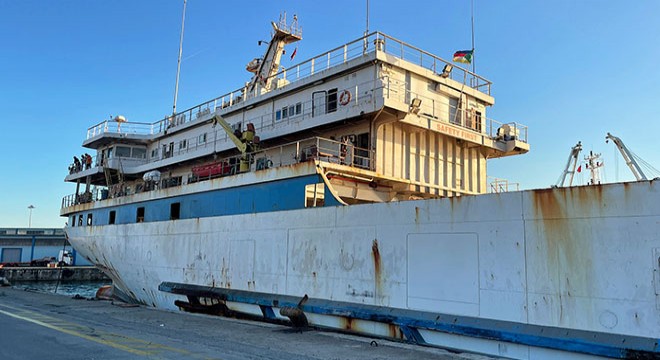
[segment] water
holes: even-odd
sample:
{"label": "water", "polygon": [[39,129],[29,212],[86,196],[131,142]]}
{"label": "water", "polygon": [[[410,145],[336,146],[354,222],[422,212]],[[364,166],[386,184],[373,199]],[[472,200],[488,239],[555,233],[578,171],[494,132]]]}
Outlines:
{"label": "water", "polygon": [[[71,297],[77,294],[84,297],[89,298],[95,297],[97,290],[102,286],[107,285],[111,285],[112,281],[72,281],[60,282],[58,286],[56,281],[31,281],[27,282],[18,282],[12,283],[13,288],[52,294],[62,295]],[[58,291],[55,293],[56,286]]]}

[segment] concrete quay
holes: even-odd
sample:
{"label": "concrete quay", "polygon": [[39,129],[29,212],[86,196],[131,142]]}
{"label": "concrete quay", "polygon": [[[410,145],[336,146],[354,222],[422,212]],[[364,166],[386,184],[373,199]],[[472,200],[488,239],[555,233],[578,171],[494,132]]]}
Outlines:
{"label": "concrete quay", "polygon": [[100,281],[109,279],[104,273],[97,268],[92,266],[66,266],[61,268],[39,267],[6,267],[0,268],[0,278],[5,278],[10,282],[39,281],[55,281],[59,280],[72,281]]}
{"label": "concrete quay", "polygon": [[235,360],[242,359],[341,360],[378,359],[482,360],[494,358],[465,353],[451,353],[441,349],[424,347],[371,338],[314,330],[297,331],[287,326],[179,312],[173,312],[138,306],[131,307],[107,301],[76,300],[66,296],[29,292],[11,288],[0,288],[0,359],[42,359],[57,360],[90,359],[100,360],[113,359],[210,359]]}

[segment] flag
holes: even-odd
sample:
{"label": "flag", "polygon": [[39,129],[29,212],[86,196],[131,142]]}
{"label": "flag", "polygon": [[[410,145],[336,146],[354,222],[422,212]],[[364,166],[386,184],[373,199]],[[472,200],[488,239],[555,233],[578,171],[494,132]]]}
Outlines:
{"label": "flag", "polygon": [[581,164],[579,167],[578,165],[577,172],[580,173],[582,169]]}
{"label": "flag", "polygon": [[460,51],[456,51],[453,56],[453,61],[462,63],[471,64],[473,55],[473,50],[464,50]]}
{"label": "flag", "polygon": [[291,55],[290,59],[293,60],[297,52],[297,47],[296,47]]}

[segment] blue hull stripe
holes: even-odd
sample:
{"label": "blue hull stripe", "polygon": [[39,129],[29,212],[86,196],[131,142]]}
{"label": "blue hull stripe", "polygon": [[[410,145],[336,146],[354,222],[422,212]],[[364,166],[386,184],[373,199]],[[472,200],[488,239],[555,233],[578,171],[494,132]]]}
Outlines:
{"label": "blue hull stripe", "polygon": [[[659,354],[658,339],[535,325],[504,321],[426,312],[311,298],[300,307],[304,312],[388,323],[398,325],[408,341],[421,344],[427,344],[417,329],[424,329],[491,340],[502,341],[524,345],[616,358],[657,359]],[[262,307],[297,307],[300,299],[292,296],[184,284],[178,283],[164,282],[159,285],[159,290],[166,292],[190,296],[212,297],[221,300],[258,305]]]}
{"label": "blue hull stripe", "polygon": [[[264,183],[247,185],[238,187],[217,189],[203,192],[174,196],[162,199],[131,203],[118,206],[112,206],[68,215],[77,219],[83,214],[82,225],[86,225],[87,214],[92,214],[92,225],[99,226],[108,225],[111,211],[115,211],[115,224],[128,224],[136,222],[138,208],[144,208],[144,222],[171,221],[171,204],[180,203],[179,219],[187,219],[278,211],[300,209],[305,207],[305,186],[309,184],[322,183],[317,174]],[[326,188],[325,206],[334,206],[339,205]],[[79,226],[79,222],[75,220],[75,225]]]}

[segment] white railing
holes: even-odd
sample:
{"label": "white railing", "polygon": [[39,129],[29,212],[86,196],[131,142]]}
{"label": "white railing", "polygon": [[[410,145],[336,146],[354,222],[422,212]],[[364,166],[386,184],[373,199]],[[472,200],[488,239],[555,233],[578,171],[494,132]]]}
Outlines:
{"label": "white railing", "polygon": [[[393,81],[386,77],[380,79],[381,86],[374,88],[374,81],[369,81],[344,89],[338,89],[338,95],[345,89],[358,96],[352,96],[351,102],[345,106],[336,103],[336,112],[344,111],[346,107],[357,107],[366,105],[374,101],[374,93],[382,93],[385,98],[409,104],[413,98],[421,99],[421,105],[417,113],[424,117],[462,127],[493,138],[500,138],[503,125],[508,125],[511,129],[510,134],[516,134],[516,140],[527,142],[527,127],[516,123],[503,123],[475,112],[452,105],[445,99],[432,98],[406,90],[406,83]],[[199,151],[204,150],[222,151],[226,148],[225,143],[234,146],[225,131],[220,128],[215,128],[209,132],[180,140],[173,144],[173,149],[165,153],[160,149],[155,149],[154,156],[147,154],[147,159],[141,159],[137,161],[140,165]],[[277,119],[276,114],[281,109],[244,120],[243,127],[248,123],[253,123],[257,134],[264,134],[276,128],[306,121],[315,116],[312,99],[299,102],[302,112]],[[187,119],[191,116],[198,118],[210,115],[212,111],[206,106],[201,105],[179,114],[179,120]],[[125,129],[128,123],[122,123],[121,130]],[[328,113],[328,109],[324,108],[322,116]],[[298,103],[290,104],[295,107]]]}
{"label": "white railing", "polygon": [[[362,169],[373,170],[374,151],[368,149],[358,148],[346,141],[340,141],[318,137],[314,137],[281,145],[276,147],[260,150],[247,154],[250,165],[249,171],[263,170],[272,167],[284,166],[316,159]],[[103,200],[113,197],[123,196],[163,188],[183,185],[179,179],[174,185],[167,179],[162,179],[163,185],[151,186],[129,186],[119,189],[115,189],[117,184],[113,185],[112,193],[109,189],[102,187],[97,187],[88,192],[66,195],[62,200],[62,208]],[[201,181],[239,173],[239,165],[244,155],[237,155],[221,159],[214,164],[226,164],[230,170],[226,172],[211,174],[202,177],[198,176],[192,170],[187,176],[188,183]]]}
{"label": "white railing", "polygon": [[492,179],[489,185],[490,185],[489,192],[492,193],[502,193],[512,191],[519,191],[520,185],[519,183],[512,183],[505,179],[496,178],[492,177],[488,177]]}
{"label": "white railing", "polygon": [[[440,75],[446,65],[452,65],[452,70],[446,76],[487,94],[490,94],[491,82],[484,78],[445,60],[380,32],[374,32],[326,52],[275,74],[268,83],[278,83],[278,79],[285,84],[293,83],[309,77],[319,72],[327,70],[369,53],[380,51],[423,67]],[[261,95],[264,91],[258,84],[253,93],[247,94],[244,87],[213,99],[183,111],[173,116],[169,116],[151,123],[119,123],[112,120],[107,120],[88,128],[86,140],[107,132],[152,135],[163,132],[169,128],[195,120],[218,109],[222,109],[235,106],[247,100]]]}
{"label": "white railing", "polygon": [[510,133],[515,135],[516,140],[527,142],[528,134],[528,127],[514,122],[503,123],[491,118],[485,116],[472,109],[465,109],[458,106],[450,104],[446,98],[433,98],[410,91],[406,90],[407,86],[404,82],[396,81],[386,78],[383,81],[383,93],[386,98],[395,100],[407,104],[411,104],[412,99],[418,98],[421,102],[416,114],[430,119],[445,122],[477,132],[495,139],[500,139],[502,136],[502,129],[504,125],[508,125],[511,129]]}

